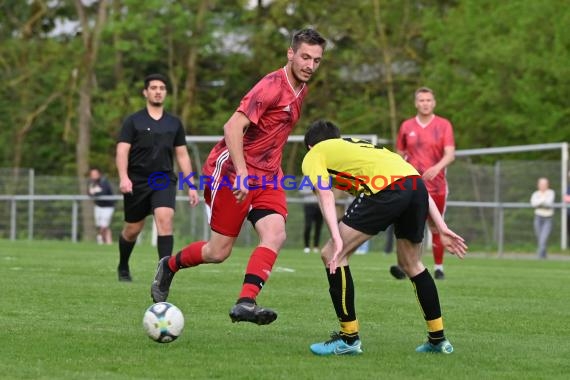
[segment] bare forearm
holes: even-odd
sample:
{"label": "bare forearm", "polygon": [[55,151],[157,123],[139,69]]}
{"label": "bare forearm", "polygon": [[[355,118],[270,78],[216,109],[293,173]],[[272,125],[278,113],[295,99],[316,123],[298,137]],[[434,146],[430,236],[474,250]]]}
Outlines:
{"label": "bare forearm", "polygon": [[317,188],[316,191],[320,206],[323,217],[332,237],[336,237],[340,238],[335,203],[335,198],[333,192],[329,190],[321,190]]}
{"label": "bare forearm", "polygon": [[178,165],[184,176],[187,177],[191,172],[192,174],[192,166],[191,161],[189,155],[185,146],[181,146],[183,147],[177,147],[176,150],[176,157]]}
{"label": "bare forearm", "polygon": [[118,174],[120,179],[124,178],[128,178],[128,158],[129,154],[130,146],[129,144],[122,143],[118,143],[116,150],[116,156],[115,161],[117,169]]}
{"label": "bare forearm", "polygon": [[440,171],[444,169],[452,163],[455,159],[455,148],[453,147],[446,147],[442,158],[436,165]]}
{"label": "bare forearm", "polygon": [[246,172],[247,168],[243,150],[243,132],[245,127],[249,124],[249,120],[243,114],[236,112],[228,121],[224,126],[224,136],[233,164],[236,169],[236,172]]}
{"label": "bare forearm", "polygon": [[428,195],[429,203],[429,215],[431,220],[432,220],[436,227],[439,232],[440,232],[447,228],[447,226],[444,221],[442,216],[437,207],[437,206],[431,196]]}

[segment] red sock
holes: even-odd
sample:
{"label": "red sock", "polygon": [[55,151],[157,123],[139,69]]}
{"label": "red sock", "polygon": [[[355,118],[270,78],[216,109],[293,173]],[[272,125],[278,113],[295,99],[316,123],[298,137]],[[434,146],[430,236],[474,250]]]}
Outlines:
{"label": "red sock", "polygon": [[202,256],[202,247],[208,242],[204,241],[199,241],[190,244],[184,248],[178,253],[174,256],[171,256],[168,262],[169,267],[173,272],[177,272],[179,269],[184,268],[197,266],[204,263]]}
{"label": "red sock", "polygon": [[440,235],[441,234],[433,234],[432,237],[432,248],[434,260],[435,265],[439,265],[443,264],[444,252],[444,248],[441,242]]}
{"label": "red sock", "polygon": [[255,300],[260,291],[271,273],[274,264],[277,258],[277,253],[266,247],[256,247],[250,257],[247,267],[241,292],[239,296],[240,299],[247,298]]}

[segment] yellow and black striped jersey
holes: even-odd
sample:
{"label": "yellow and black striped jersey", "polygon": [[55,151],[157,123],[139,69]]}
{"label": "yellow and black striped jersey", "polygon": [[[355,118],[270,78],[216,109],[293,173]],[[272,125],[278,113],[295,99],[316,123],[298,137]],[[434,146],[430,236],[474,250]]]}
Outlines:
{"label": "yellow and black striped jersey", "polygon": [[302,165],[303,174],[309,178],[313,186],[323,188],[323,186],[330,187],[330,179],[332,179],[332,186],[355,195],[359,193],[374,194],[396,181],[404,177],[419,175],[417,170],[399,155],[385,148],[376,146],[367,141],[349,138],[338,138],[321,141],[311,148],[304,158]]}

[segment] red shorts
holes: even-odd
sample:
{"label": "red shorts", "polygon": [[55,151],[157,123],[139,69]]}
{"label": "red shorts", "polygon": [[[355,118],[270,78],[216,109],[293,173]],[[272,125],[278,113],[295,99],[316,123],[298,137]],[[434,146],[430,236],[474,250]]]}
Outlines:
{"label": "red shorts", "polygon": [[267,210],[271,210],[287,218],[287,208],[285,191],[281,188],[251,189],[246,197],[241,203],[237,203],[235,196],[229,186],[221,186],[216,190],[212,192],[211,187],[206,185],[204,191],[205,202],[209,206],[211,214],[210,219],[210,226],[212,230],[225,236],[236,237],[238,236],[244,221],[252,209]]}

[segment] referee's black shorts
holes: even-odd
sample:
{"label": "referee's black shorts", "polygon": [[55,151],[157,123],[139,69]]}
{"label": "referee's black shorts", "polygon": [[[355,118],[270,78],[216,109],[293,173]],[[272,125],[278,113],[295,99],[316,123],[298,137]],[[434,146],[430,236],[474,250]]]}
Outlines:
{"label": "referee's black shorts", "polygon": [[394,223],[396,239],[407,239],[414,243],[419,243],[423,240],[424,230],[429,208],[428,193],[424,183],[420,176],[410,176],[398,180],[376,194],[370,195],[361,194],[351,203],[342,219],[343,223],[352,228],[368,235],[375,235],[389,226]]}
{"label": "referee's black shorts", "polygon": [[132,194],[123,194],[124,206],[124,221],[128,223],[135,223],[144,219],[149,215],[153,213],[155,208],[160,207],[166,207],[175,209],[177,184],[177,178],[173,175],[169,175],[170,179],[165,187],[158,189],[152,181],[149,183],[149,178],[139,175],[128,174],[133,184],[133,190]]}

